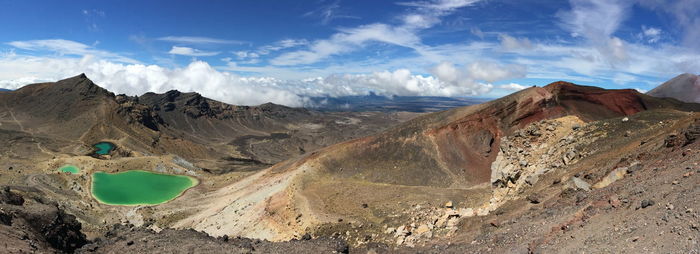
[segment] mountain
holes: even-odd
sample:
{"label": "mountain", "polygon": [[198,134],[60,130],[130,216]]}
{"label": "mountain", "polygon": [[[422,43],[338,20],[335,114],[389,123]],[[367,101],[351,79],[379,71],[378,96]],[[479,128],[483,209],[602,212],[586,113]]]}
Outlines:
{"label": "mountain", "polygon": [[[533,87],[484,103],[432,113],[327,112],[265,104],[257,106],[237,106],[215,101],[193,92],[170,91],[162,94],[150,93],[139,96],[114,95],[81,75],[56,82],[29,85],[15,91],[0,93],[0,144],[0,228],[0,241],[8,243],[7,252],[178,252],[188,248],[214,253],[248,252],[281,253],[332,252],[349,253],[468,253],[613,252],[617,250],[683,252],[696,249],[700,190],[700,104],[646,95],[631,89],[611,90],[558,81],[542,87]],[[141,170],[194,177],[199,184],[172,200],[158,205],[138,206],[107,205],[93,198],[92,172],[118,173],[129,170]],[[103,140],[116,145],[116,150],[106,155],[97,155],[92,145]],[[78,174],[56,173],[63,164],[81,168]]]}
{"label": "mountain", "polygon": [[[139,96],[116,95],[102,88],[83,74],[55,82],[32,84],[16,90],[0,93],[0,142],[6,145],[0,147],[0,168],[8,169],[0,179],[0,185],[24,186],[27,195],[38,193],[52,202],[83,202],[65,193],[73,193],[93,203],[88,178],[73,179],[55,174],[57,168],[67,164],[74,164],[88,172],[118,172],[128,169],[147,169],[173,173],[187,172],[208,183],[206,188],[215,189],[254,173],[275,163],[302,155],[332,144],[372,134],[411,117],[414,113],[348,112],[321,112],[287,107],[270,103],[257,106],[235,106],[206,98],[196,93],[169,92],[162,94],[149,93]],[[90,210],[78,205],[70,205],[60,211],[76,216],[83,224],[81,231],[90,234],[103,234],[104,226],[119,222],[118,216],[100,223],[94,220],[115,213],[115,207],[96,204]],[[106,141],[116,146],[115,150],[107,155],[96,155],[93,144]],[[62,187],[69,182],[72,187]]]}
{"label": "mountain", "polygon": [[0,87],[0,92],[3,92],[10,91],[12,90],[1,88]]}
{"label": "mountain", "polygon": [[[217,197],[197,199],[197,203],[206,204],[196,209],[193,215],[176,223],[175,227],[192,228],[217,236],[225,234],[276,240],[288,239],[312,229],[313,234],[322,235],[326,232],[350,232],[347,239],[356,244],[363,244],[362,235],[372,235],[372,241],[413,245],[424,240],[414,235],[421,224],[421,233],[441,234],[456,229],[456,225],[446,226],[450,219],[487,216],[511,200],[521,200],[547,183],[537,184],[537,178],[564,178],[569,185],[580,180],[571,180],[574,175],[593,175],[585,181],[600,182],[615,166],[624,164],[619,158],[639,156],[640,150],[629,150],[631,146],[638,147],[640,138],[647,145],[644,149],[661,156],[655,149],[669,131],[658,126],[659,121],[682,129],[700,116],[686,113],[700,110],[700,105],[682,103],[675,100],[651,97],[631,89],[609,90],[563,82],[556,82],[543,87],[533,87],[487,103],[423,115],[379,134],[334,145],[302,158],[276,165],[251,177],[249,181],[236,183],[222,189]],[[558,189],[540,194],[549,197],[558,195],[564,189]],[[625,129],[641,133],[631,139]],[[606,162],[591,169],[586,163]],[[218,212],[236,210],[236,214]],[[456,205],[460,207],[459,212],[451,208]],[[449,201],[448,210],[442,204]]]}
{"label": "mountain", "polygon": [[341,141],[366,135],[400,120],[400,115],[373,112],[365,113],[324,113],[303,109],[295,109],[269,103],[254,107],[230,105],[203,97],[199,94],[171,91],[164,94],[149,93],[136,97],[114,94],[96,85],[83,74],[53,83],[32,84],[11,92],[0,94],[0,100],[8,111],[6,116],[7,128],[37,136],[47,136],[77,145],[88,145],[106,140],[118,144],[124,154],[175,154],[197,163],[206,168],[227,169],[258,169],[290,157]]}
{"label": "mountain", "polygon": [[646,94],[657,97],[668,97],[680,100],[679,101],[700,103],[700,77],[697,75],[686,73],[678,76],[664,83],[648,92]]}

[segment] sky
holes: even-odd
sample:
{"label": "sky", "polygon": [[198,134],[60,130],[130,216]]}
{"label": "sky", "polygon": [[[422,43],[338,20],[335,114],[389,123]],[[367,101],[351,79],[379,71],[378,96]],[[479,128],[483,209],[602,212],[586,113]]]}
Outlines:
{"label": "sky", "polygon": [[76,1],[0,0],[0,88],[15,89],[30,83],[54,81],[84,73],[96,83],[118,94],[138,95],[148,92],[164,92],[174,89],[186,92],[196,91],[205,96],[232,104],[253,105],[270,102],[292,106],[306,106],[310,97],[376,94],[388,96],[435,96],[496,98],[534,85],[541,86],[559,80],[614,89],[633,88],[644,92],[681,73],[700,73],[700,0],[402,0],[396,1],[354,0],[158,1]]}

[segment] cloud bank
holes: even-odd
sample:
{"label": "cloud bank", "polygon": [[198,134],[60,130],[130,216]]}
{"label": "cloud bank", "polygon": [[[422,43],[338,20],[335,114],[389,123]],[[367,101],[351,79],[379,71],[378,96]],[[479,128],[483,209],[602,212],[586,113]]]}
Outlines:
{"label": "cloud bank", "polygon": [[139,95],[148,92],[162,93],[174,89],[186,92],[197,92],[207,97],[235,105],[255,105],[270,102],[291,106],[305,106],[308,97],[319,96],[332,96],[365,95],[371,92],[387,96],[469,96],[486,94],[494,87],[490,81],[521,76],[518,66],[504,66],[493,63],[475,63],[465,66],[458,67],[451,63],[445,62],[433,68],[432,75],[423,75],[415,74],[405,68],[392,71],[380,71],[367,74],[347,74],[297,80],[285,80],[269,77],[246,77],[215,69],[206,62],[196,60],[181,68],[167,68],[155,65],[132,64],[115,62],[88,55],[79,58],[61,57],[41,57],[13,54],[0,55],[0,87],[15,89],[30,83],[53,81],[84,73],[99,85],[118,94]]}

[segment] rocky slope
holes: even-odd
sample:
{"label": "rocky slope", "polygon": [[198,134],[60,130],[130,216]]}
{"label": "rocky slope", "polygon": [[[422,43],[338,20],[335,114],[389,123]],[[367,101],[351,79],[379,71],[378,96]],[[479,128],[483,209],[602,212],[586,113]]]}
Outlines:
{"label": "rocky slope", "polygon": [[[557,82],[544,87],[534,87],[488,103],[426,115],[404,123],[381,134],[335,145],[301,159],[278,164],[243,181],[218,190],[215,194],[204,196],[196,201],[205,204],[191,216],[175,223],[175,227],[194,228],[215,235],[239,235],[276,240],[288,239],[310,232],[316,236],[342,232],[343,237],[355,245],[374,242],[412,246],[434,237],[447,237],[454,233],[461,218],[487,216],[503,205],[522,198],[518,193],[526,193],[540,176],[554,173],[569,172],[570,165],[592,154],[616,152],[598,150],[580,151],[577,147],[595,145],[597,136],[586,138],[578,131],[584,125],[638,114],[649,111],[659,114],[664,111],[679,112],[700,110],[699,104],[686,104],[673,100],[655,98],[630,90],[609,90]],[[530,135],[543,138],[530,140],[525,146],[512,150],[508,148],[513,140]],[[668,120],[686,119],[687,115],[673,113]],[[544,161],[528,161],[524,158],[540,158]],[[627,145],[627,140],[613,139]],[[450,200],[449,208],[442,206]]]}
{"label": "rocky slope", "polygon": [[42,253],[65,252],[71,253],[87,243],[86,237],[81,231],[81,223],[76,220],[75,216],[67,214],[59,208],[57,203],[48,201],[40,196],[32,189],[13,189],[5,185],[0,192],[0,238],[2,242],[0,248],[5,253]]}
{"label": "rocky slope", "polygon": [[674,98],[686,102],[700,103],[700,77],[697,75],[686,73],[678,76],[649,91],[647,94],[656,97],[665,97]]}
{"label": "rocky slope", "polygon": [[[521,175],[514,178],[505,186],[499,184],[494,190],[494,197],[509,199],[488,215],[478,216],[454,216],[458,221],[453,234],[448,238],[441,240],[432,239],[413,248],[400,248],[391,252],[408,253],[610,253],[649,253],[653,252],[694,253],[699,249],[700,201],[697,197],[700,171],[700,144],[697,140],[700,121],[700,114],[664,110],[639,113],[627,118],[616,118],[582,124],[561,119],[534,124],[529,130],[539,130],[541,135],[525,132],[511,136],[503,149],[503,157],[524,166]],[[572,155],[546,154],[551,147],[571,149]],[[363,250],[374,249],[379,252],[391,249],[379,246],[367,246]],[[518,153],[521,149],[533,153],[529,156]],[[563,132],[569,132],[564,139],[557,138]],[[543,150],[531,144],[547,145]],[[541,172],[532,171],[533,168],[546,169]]]}
{"label": "rocky slope", "polygon": [[322,113],[270,104],[266,104],[255,107],[234,106],[205,98],[198,94],[173,91],[163,94],[150,93],[139,97],[116,95],[96,85],[84,75],[74,77],[56,82],[29,85],[15,91],[0,94],[0,122],[4,131],[18,131],[35,138],[48,137],[63,145],[64,151],[50,151],[66,153],[89,149],[83,146],[103,141],[110,141],[122,148],[121,155],[154,155],[175,154],[213,171],[248,170],[260,169],[285,159],[335,143],[369,134],[406,118],[397,114],[373,113]]}
{"label": "rocky slope", "polygon": [[[373,131],[356,126],[381,126],[380,115],[325,114],[267,104],[256,107],[238,107],[210,100],[193,93],[172,92],[132,97],[110,94],[80,77],[51,84],[37,84],[0,96],[5,111],[0,111],[0,139],[10,145],[0,147],[0,185],[10,185],[0,193],[0,241],[11,243],[5,249],[14,251],[141,252],[276,253],[338,252],[375,253],[580,253],[692,252],[698,249],[698,223],[700,167],[700,105],[646,95],[630,89],[610,90],[561,82],[527,89],[487,103],[424,115],[369,136],[319,147]],[[97,203],[89,193],[89,173],[97,171],[115,172],[135,168],[196,176],[202,183],[171,202],[155,206],[119,207]],[[107,139],[120,147],[108,156],[86,156],[90,142]],[[32,97],[64,92],[71,103],[56,99],[57,108],[27,109],[40,101]],[[55,174],[55,168],[64,164],[79,165],[85,172],[77,175]],[[330,138],[324,137],[338,131],[351,131]]]}
{"label": "rocky slope", "polygon": [[[140,225],[155,218],[149,209],[109,206],[95,202],[90,193],[90,174],[97,171],[114,172],[135,169],[145,169],[163,173],[186,174],[196,177],[204,182],[180,198],[185,202],[163,209],[158,220],[165,221],[160,225],[169,225],[168,221],[183,215],[176,210],[200,206],[187,200],[227,185],[281,160],[295,157],[330,144],[377,132],[397,122],[403,121],[413,114],[364,112],[360,113],[322,113],[270,104],[253,107],[239,107],[207,99],[196,94],[182,94],[176,91],[162,95],[152,94],[136,97],[117,95],[99,87],[82,74],[71,78],[51,83],[32,84],[17,90],[0,94],[0,144],[0,185],[34,189],[48,200],[59,204],[65,213],[74,215],[82,225],[81,231],[89,238],[100,237],[112,224],[132,222]],[[92,145],[105,140],[116,145],[116,150],[107,155],[95,155]],[[77,165],[82,173],[76,175],[58,174],[57,169],[66,164]],[[174,108],[168,108],[168,103],[173,103]]]}

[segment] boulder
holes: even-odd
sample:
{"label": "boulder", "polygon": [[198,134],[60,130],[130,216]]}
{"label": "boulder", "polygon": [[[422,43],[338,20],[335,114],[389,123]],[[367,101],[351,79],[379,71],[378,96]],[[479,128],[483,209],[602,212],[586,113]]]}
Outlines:
{"label": "boulder", "polygon": [[428,232],[430,232],[430,228],[425,224],[420,225],[414,232],[417,235],[422,235]]}
{"label": "boulder", "polygon": [[572,177],[572,181],[575,187],[582,190],[589,191],[591,190],[591,185],[585,181],[577,177]]}
{"label": "boulder", "polygon": [[537,174],[533,174],[531,175],[530,175],[525,178],[525,182],[530,185],[533,185],[538,181],[539,177]]}
{"label": "boulder", "polygon": [[448,201],[445,205],[446,208],[453,208],[454,206],[453,207],[453,203],[452,201]]}

